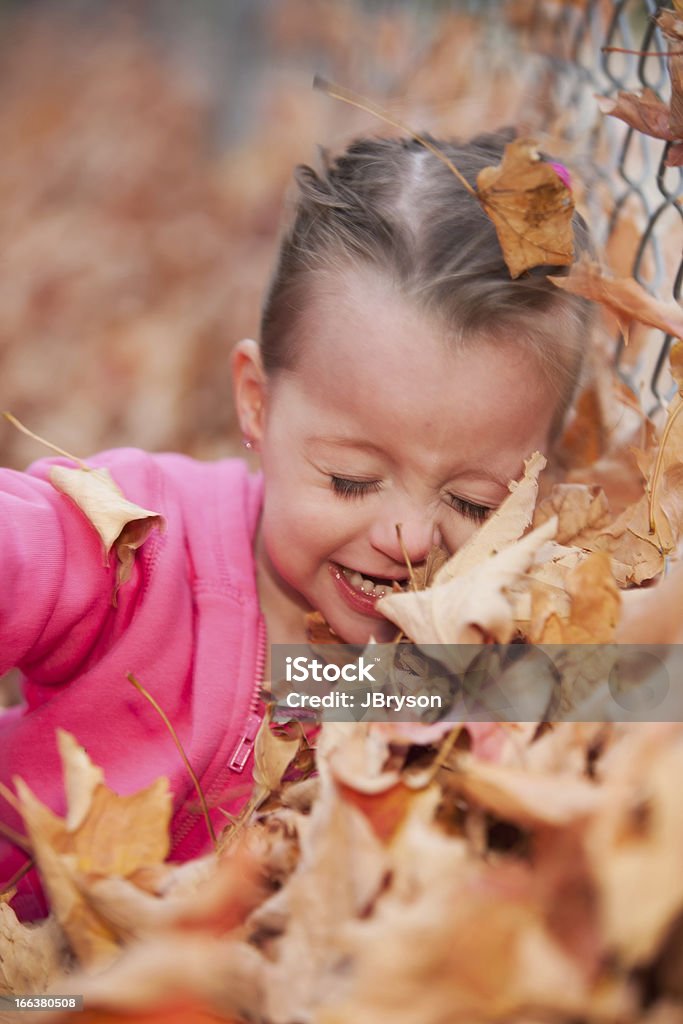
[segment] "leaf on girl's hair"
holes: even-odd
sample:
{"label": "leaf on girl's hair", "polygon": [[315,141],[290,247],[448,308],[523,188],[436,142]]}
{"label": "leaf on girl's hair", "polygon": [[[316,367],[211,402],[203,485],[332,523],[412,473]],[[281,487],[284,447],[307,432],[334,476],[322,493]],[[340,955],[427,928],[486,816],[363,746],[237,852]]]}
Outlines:
{"label": "leaf on girl's hair", "polygon": [[55,487],[74,501],[94,527],[102,541],[106,556],[114,547],[118,558],[116,590],[126,582],[132,570],[135,550],[143,544],[153,529],[164,527],[164,519],[159,513],[139,507],[126,499],[106,468],[72,468],[61,466],[52,466],[50,470],[50,480]]}
{"label": "leaf on girl's hair", "polygon": [[526,462],[522,479],[508,483],[510,494],[496,511],[440,569],[434,579],[434,585],[438,586],[466,573],[492,555],[520,538],[531,522],[537,499],[539,474],[546,467],[547,459],[536,451]]}
{"label": "leaf on girl's hair", "polygon": [[539,547],[554,537],[557,521],[553,519],[460,575],[439,586],[413,593],[390,594],[377,602],[376,608],[398,625],[416,644],[476,644],[488,639],[507,644],[515,633],[513,600],[505,593],[531,564]]}
{"label": "leaf on girl's hair", "polygon": [[567,277],[549,277],[556,286],[575,295],[600,303],[616,318],[626,342],[634,321],[654,327],[679,338],[683,337],[683,308],[674,300],[667,302],[656,299],[632,278],[613,278],[608,276],[604,268],[597,263],[584,256],[572,269]]}
{"label": "leaf on girl's hair", "polygon": [[596,97],[600,111],[604,114],[620,119],[635,129],[649,136],[665,140],[673,140],[669,119],[670,112],[667,104],[651,89],[646,87],[639,93],[620,90],[615,97],[600,96]]}
{"label": "leaf on girl's hair", "polygon": [[69,733],[58,729],[57,738],[67,785],[67,815],[62,819],[38,800],[21,778],[14,779],[34,857],[55,915],[82,964],[112,960],[118,951],[118,936],[88,903],[87,889],[89,876],[132,876],[141,868],[164,861],[169,851],[168,831],[172,809],[172,801],[167,780],[162,778],[138,793],[122,797],[109,790],[98,777],[83,749]]}
{"label": "leaf on girl's hair", "polygon": [[534,141],[527,139],[517,139],[506,146],[502,161],[499,165],[482,169],[477,176],[477,195],[495,226],[505,261],[513,279],[536,266],[564,266],[572,263],[574,252],[572,222],[574,203],[570,190],[555,169],[538,152]]}
{"label": "leaf on girl's hair", "polygon": [[413,130],[409,125],[388,113],[371,101],[348,89],[334,85],[316,74],[313,86],[329,95],[373,114],[385,122],[406,132],[419,142],[445,165],[473,198],[477,198],[495,226],[505,262],[513,279],[536,266],[562,266],[572,263],[574,253],[572,223],[574,203],[571,191],[560,173],[538,153],[535,142],[528,139],[518,139],[507,145],[500,165],[482,169],[478,174],[476,191],[440,147]]}

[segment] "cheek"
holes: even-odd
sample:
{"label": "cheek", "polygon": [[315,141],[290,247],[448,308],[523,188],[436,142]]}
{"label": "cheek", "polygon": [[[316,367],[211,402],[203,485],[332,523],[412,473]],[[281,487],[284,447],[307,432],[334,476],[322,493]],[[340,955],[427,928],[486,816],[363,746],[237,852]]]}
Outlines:
{"label": "cheek", "polygon": [[453,554],[458,550],[480,529],[483,524],[468,521],[453,511],[446,509],[445,514],[440,517],[438,525],[444,543],[449,554]]}

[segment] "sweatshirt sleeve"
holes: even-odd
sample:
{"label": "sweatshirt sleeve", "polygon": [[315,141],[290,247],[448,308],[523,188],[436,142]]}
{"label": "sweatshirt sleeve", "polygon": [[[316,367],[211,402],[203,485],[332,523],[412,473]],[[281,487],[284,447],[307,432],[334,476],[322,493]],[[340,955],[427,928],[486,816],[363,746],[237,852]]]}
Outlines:
{"label": "sweatshirt sleeve", "polygon": [[115,571],[112,558],[106,561],[100,538],[88,520],[72,501],[53,487],[46,477],[53,460],[36,463],[27,474],[0,468],[0,674],[15,665],[26,670],[59,649],[59,663],[54,681],[58,682],[62,670],[72,674],[86,658],[111,612]]}

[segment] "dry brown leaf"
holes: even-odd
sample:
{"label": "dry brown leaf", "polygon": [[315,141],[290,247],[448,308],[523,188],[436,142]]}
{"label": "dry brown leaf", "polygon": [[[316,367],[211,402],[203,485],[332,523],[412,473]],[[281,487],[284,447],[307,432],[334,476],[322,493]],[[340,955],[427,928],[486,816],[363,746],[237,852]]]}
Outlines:
{"label": "dry brown leaf", "polygon": [[605,433],[599,396],[596,388],[592,386],[583,390],[573,405],[569,422],[561,440],[561,455],[563,465],[567,467],[591,466],[602,455],[605,445]]}
{"label": "dry brown leaf", "polygon": [[3,901],[0,905],[0,995],[19,995],[43,993],[54,978],[69,968],[71,961],[70,952],[62,931],[54,917],[50,916],[39,924],[27,925],[20,923],[11,907]]}
{"label": "dry brown leaf", "polygon": [[617,641],[621,643],[644,644],[683,644],[683,623],[680,611],[683,606],[683,564],[679,563],[672,572],[662,578],[652,587],[628,590],[622,593],[622,601],[623,609],[617,632]]}
{"label": "dry brown leaf", "polygon": [[541,157],[533,140],[517,139],[506,146],[501,164],[481,170],[477,177],[477,195],[495,226],[504,257],[512,278],[516,278],[526,271],[537,266],[563,266],[571,264],[574,255],[572,223],[574,204],[571,191],[550,164]]}
{"label": "dry brown leaf", "polygon": [[638,585],[659,575],[664,567],[664,555],[649,527],[648,499],[646,495],[626,509],[607,527],[591,541],[587,541],[586,545],[590,550],[607,552],[612,557],[612,568],[615,578],[620,586]]}
{"label": "dry brown leaf", "polygon": [[395,786],[379,793],[366,793],[345,785],[340,785],[340,794],[345,801],[354,806],[364,814],[377,837],[384,843],[391,842],[410,810],[411,805],[416,798],[416,790],[398,782]]}
{"label": "dry brown leaf", "polygon": [[297,753],[300,745],[299,739],[287,740],[276,735],[271,728],[269,715],[265,715],[261,723],[255,741],[253,778],[257,789],[256,799],[260,802],[263,798],[279,789],[284,774]]}
{"label": "dry brown leaf", "polygon": [[[104,972],[75,974],[60,982],[59,994],[83,995],[87,1007],[122,1013],[121,1022],[132,1020],[130,1014],[139,1014],[143,1021],[146,1014],[192,997],[221,1014],[232,1015],[240,1020],[258,1014],[263,1003],[267,966],[258,951],[245,943],[206,934],[191,937],[182,933],[172,932],[147,939],[144,943],[132,943],[122,954],[119,960]],[[158,1020],[166,1020],[161,1011]],[[187,1017],[187,1024],[191,1024],[193,1017]]]}
{"label": "dry brown leaf", "polygon": [[669,122],[672,138],[678,140],[683,139],[683,56],[681,52],[683,48],[683,19],[670,10],[660,10],[656,19],[659,28],[667,38],[669,46],[669,57],[667,62],[671,84],[671,93]]}
{"label": "dry brown leaf", "polygon": [[164,529],[164,518],[157,513],[140,507],[128,501],[106,468],[92,469],[52,466],[50,470],[50,480],[55,487],[74,501],[94,527],[102,541],[106,557],[114,547],[118,558],[117,575],[117,589],[127,581],[131,573],[135,550],[143,544],[153,529]]}
{"label": "dry brown leaf", "polygon": [[456,763],[456,771],[450,783],[462,794],[503,819],[528,827],[539,825],[566,826],[595,813],[599,813],[605,798],[604,792],[593,783],[568,774],[535,772],[487,763],[467,755],[460,755]]}
{"label": "dry brown leaf", "polygon": [[683,308],[675,301],[666,302],[656,299],[632,278],[610,278],[600,265],[585,256],[571,268],[568,277],[549,277],[556,286],[571,293],[602,304],[616,317],[626,341],[634,321],[654,327],[679,338],[683,337]]}
{"label": "dry brown leaf", "polygon": [[594,552],[572,570],[567,577],[567,589],[570,599],[569,617],[565,621],[554,614],[541,634],[534,637],[534,643],[581,644],[589,645],[609,644],[613,641],[619,616],[620,594],[612,572],[610,558],[604,552]]}
{"label": "dry brown leaf", "polygon": [[[499,862],[487,865],[467,857],[461,843],[441,837],[435,829],[410,817],[397,846],[393,881],[372,916],[347,928],[345,962],[354,965],[348,994],[339,1005],[324,1005],[315,1016],[316,1024],[339,1024],[352,1020],[371,1020],[375,1024],[413,1024],[417,1005],[421,1024],[468,1024],[473,1021],[570,1019],[579,1011],[597,1020],[628,1013],[632,1004],[625,983],[598,972],[597,956],[582,963],[553,931],[547,908],[563,897],[558,884],[554,893],[545,891],[532,868],[520,862]],[[595,925],[589,909],[579,921],[587,930]]]}
{"label": "dry brown leaf", "polygon": [[609,524],[609,510],[606,497],[601,488],[577,484],[560,484],[554,486],[549,496],[540,503],[534,515],[534,527],[556,515],[558,523],[556,540],[558,544],[582,547],[584,540],[590,540],[603,528]]}
{"label": "dry brown leaf", "polygon": [[[680,724],[666,726],[642,724],[628,736],[628,744],[618,751],[605,781],[607,799],[603,812],[593,818],[586,836],[586,846],[600,890],[600,901],[605,938],[627,966],[644,965],[655,954],[672,923],[683,909],[683,878],[680,867],[683,850],[683,818],[680,807],[680,782],[683,765]],[[627,899],[628,893],[638,893],[637,901]]]}
{"label": "dry brown leaf", "polygon": [[[309,1019],[312,1008],[335,997],[337,989],[345,986],[344,976],[336,970],[342,954],[342,937],[347,923],[366,913],[379,892],[387,867],[387,852],[363,814],[341,798],[323,759],[321,763],[321,792],[310,816],[303,821],[300,834],[301,858],[286,886],[272,898],[285,925],[282,934],[271,948],[274,962],[266,996],[265,1018],[276,1024],[286,1024],[292,1020]],[[256,928],[272,911],[267,902],[252,915],[252,924]]]}
{"label": "dry brown leaf", "polygon": [[496,511],[481,527],[436,573],[433,585],[438,586],[450,580],[465,574],[482,562],[520,538],[531,522],[538,494],[538,477],[548,462],[542,454],[535,452],[526,462],[522,479],[509,483],[510,494]]}
{"label": "dry brown leaf", "polygon": [[515,631],[512,601],[504,592],[506,587],[513,585],[531,564],[538,549],[555,535],[556,520],[549,520],[545,524],[454,579],[425,591],[388,595],[377,602],[377,608],[400,627],[414,642],[423,645],[439,644],[452,645],[477,643],[486,637],[502,643],[508,643]]}
{"label": "dry brown leaf", "polygon": [[603,96],[596,97],[600,111],[607,115],[616,117],[646,135],[664,140],[671,140],[676,137],[672,134],[670,123],[670,111],[668,105],[651,89],[646,87],[640,92],[618,91],[616,98]]}
{"label": "dry brown leaf", "polygon": [[305,625],[307,641],[311,644],[321,644],[325,643],[338,644],[342,642],[340,637],[331,629],[319,611],[310,612],[305,615]]}
{"label": "dry brown leaf", "polygon": [[387,769],[390,738],[386,731],[376,728],[373,723],[326,722],[322,725],[317,744],[318,761],[322,759],[335,780],[359,792],[374,794],[387,791],[395,786],[400,780],[399,771],[394,767]]}
{"label": "dry brown leaf", "polygon": [[[145,866],[163,861],[169,853],[168,831],[172,809],[172,802],[166,779],[159,779],[148,788],[130,796],[119,797],[97,780],[97,772],[88,767],[83,750],[70,734],[58,729],[58,743],[68,785],[67,796],[69,803],[66,819],[60,818],[39,801],[20,778],[15,779],[21,809],[39,870],[55,915],[81,962],[87,964],[112,960],[118,954],[118,938],[112,928],[88,906],[86,876],[118,875],[127,878]],[[83,779],[81,791],[80,772]]]}

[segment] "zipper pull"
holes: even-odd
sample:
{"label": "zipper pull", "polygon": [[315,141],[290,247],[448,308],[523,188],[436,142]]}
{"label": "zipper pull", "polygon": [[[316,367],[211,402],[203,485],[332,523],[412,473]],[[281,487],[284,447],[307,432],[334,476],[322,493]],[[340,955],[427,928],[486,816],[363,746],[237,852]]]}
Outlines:
{"label": "zipper pull", "polygon": [[236,746],[229,762],[229,768],[234,771],[241,773],[244,769],[253,749],[256,736],[261,723],[261,719],[259,715],[251,712],[246,722],[245,729]]}

